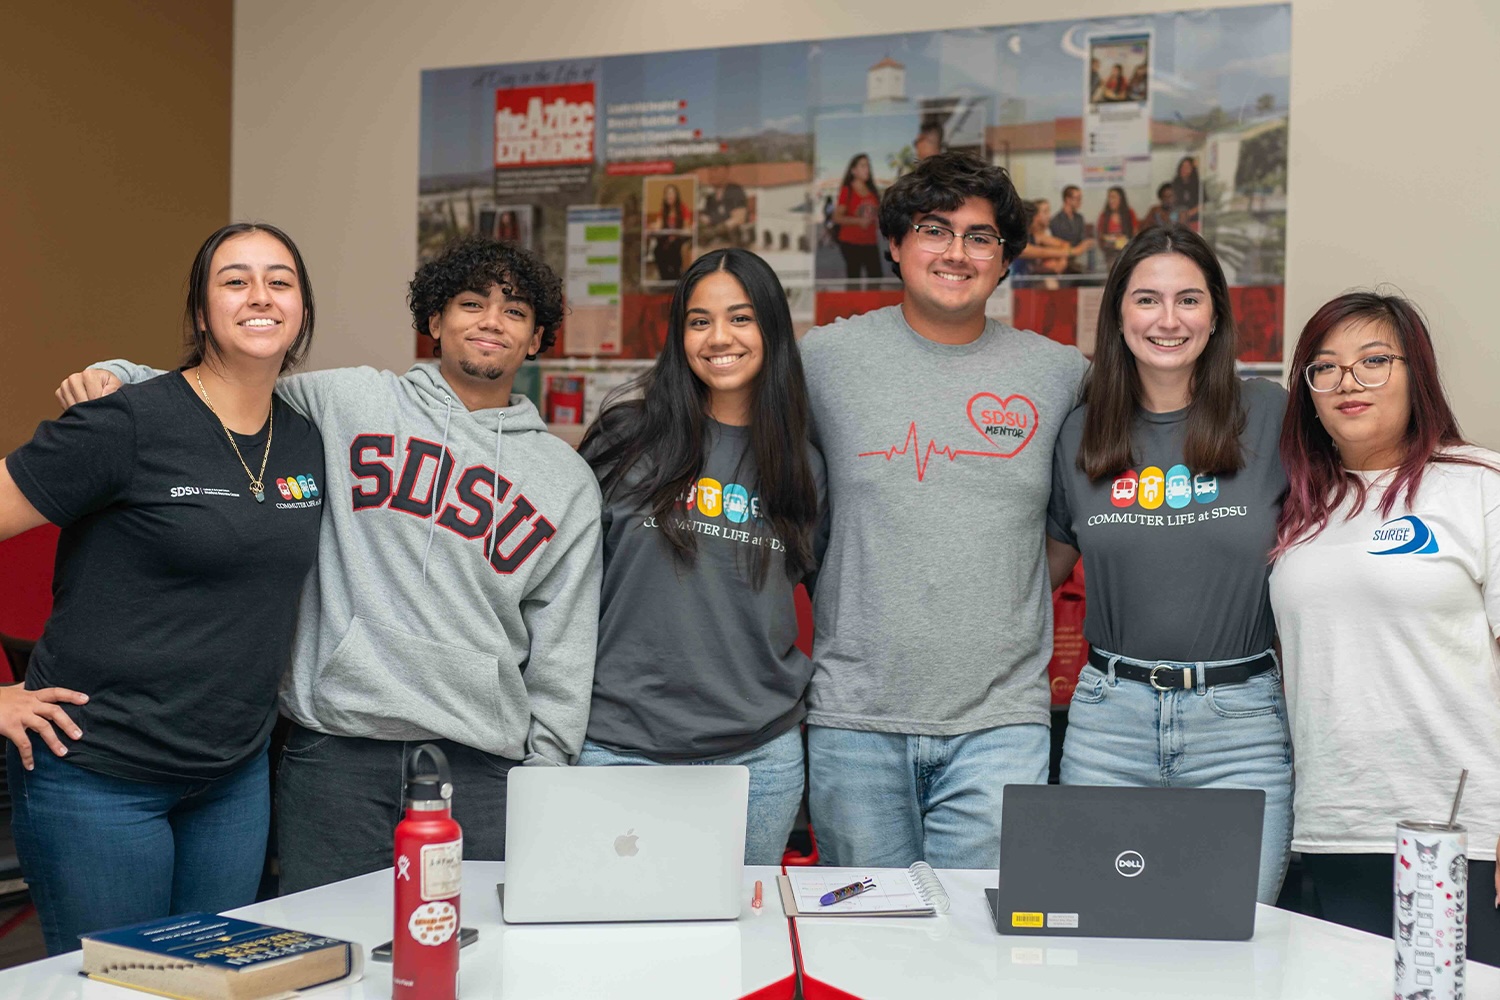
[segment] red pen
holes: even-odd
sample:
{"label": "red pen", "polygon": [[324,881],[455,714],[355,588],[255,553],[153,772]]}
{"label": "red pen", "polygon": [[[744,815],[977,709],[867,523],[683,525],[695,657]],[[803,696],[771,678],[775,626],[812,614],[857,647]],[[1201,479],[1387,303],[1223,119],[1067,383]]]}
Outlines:
{"label": "red pen", "polygon": [[752,909],[759,910],[763,907],[763,885],[761,879],[755,882],[751,905]]}

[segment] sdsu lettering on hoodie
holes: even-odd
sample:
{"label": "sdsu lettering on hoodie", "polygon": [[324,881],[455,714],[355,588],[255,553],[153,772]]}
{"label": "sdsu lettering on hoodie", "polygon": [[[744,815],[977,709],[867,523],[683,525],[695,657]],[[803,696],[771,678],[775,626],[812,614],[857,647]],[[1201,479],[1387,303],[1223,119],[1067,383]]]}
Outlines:
{"label": "sdsu lettering on hoodie", "polygon": [[[306,728],[332,735],[390,740],[445,739],[530,764],[567,764],[581,749],[591,695],[600,584],[600,500],[594,475],[572,448],[551,434],[528,398],[513,393],[509,407],[468,411],[432,364],[418,364],[402,375],[366,367],[303,373],[279,380],[277,392],[319,426],[325,443],[328,482],[317,563],[302,592],[292,662],[281,691],[281,711]],[[152,370],[116,360],[99,366],[130,382],[149,378]]]}

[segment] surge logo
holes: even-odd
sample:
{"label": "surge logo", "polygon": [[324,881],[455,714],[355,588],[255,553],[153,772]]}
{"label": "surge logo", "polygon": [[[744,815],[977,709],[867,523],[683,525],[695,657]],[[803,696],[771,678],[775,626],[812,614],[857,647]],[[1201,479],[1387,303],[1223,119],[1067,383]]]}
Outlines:
{"label": "surge logo", "polygon": [[1385,522],[1373,532],[1371,540],[1373,547],[1367,552],[1378,555],[1405,554],[1434,554],[1439,552],[1439,545],[1433,532],[1421,519],[1413,515],[1408,515]]}

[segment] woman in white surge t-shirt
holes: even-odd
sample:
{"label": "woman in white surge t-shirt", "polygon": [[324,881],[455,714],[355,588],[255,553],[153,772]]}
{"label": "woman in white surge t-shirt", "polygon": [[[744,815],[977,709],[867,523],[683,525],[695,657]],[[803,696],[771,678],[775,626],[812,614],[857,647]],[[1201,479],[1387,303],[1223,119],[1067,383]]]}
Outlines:
{"label": "woman in white surge t-shirt", "polygon": [[1295,757],[1295,851],[1300,851],[1325,918],[1385,936],[1392,935],[1392,857],[1395,826],[1399,820],[1446,820],[1461,769],[1470,769],[1460,820],[1468,829],[1469,958],[1500,965],[1500,910],[1492,907],[1500,814],[1500,585],[1487,586],[1500,572],[1500,454],[1465,444],[1440,384],[1430,336],[1415,308],[1402,298],[1359,292],[1334,298],[1311,317],[1297,344],[1280,448],[1290,484],[1280,520],[1270,591],[1283,648]]}

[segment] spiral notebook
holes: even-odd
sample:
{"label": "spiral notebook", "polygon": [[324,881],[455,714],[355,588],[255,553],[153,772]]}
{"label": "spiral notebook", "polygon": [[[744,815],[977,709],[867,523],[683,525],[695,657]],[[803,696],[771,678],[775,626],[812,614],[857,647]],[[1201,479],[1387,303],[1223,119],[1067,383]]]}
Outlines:
{"label": "spiral notebook", "polygon": [[[950,900],[934,871],[927,863],[918,861],[909,868],[846,868],[824,867],[796,868],[777,879],[786,916],[929,916],[948,911]],[[824,895],[867,878],[874,882],[873,888],[829,905],[821,905],[820,898]]]}

